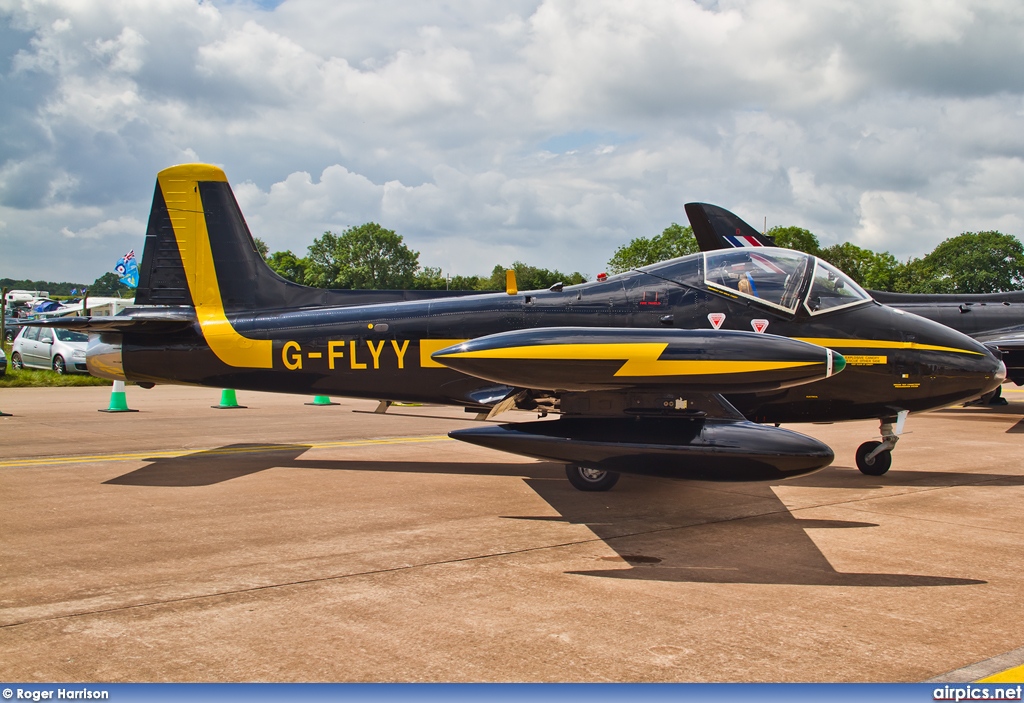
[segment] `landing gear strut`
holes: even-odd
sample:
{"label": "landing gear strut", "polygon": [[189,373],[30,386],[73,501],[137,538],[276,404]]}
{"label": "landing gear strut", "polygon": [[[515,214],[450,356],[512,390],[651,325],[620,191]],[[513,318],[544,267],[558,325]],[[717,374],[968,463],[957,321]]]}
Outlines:
{"label": "landing gear strut", "polygon": [[886,473],[891,466],[892,460],[891,452],[898,441],[909,411],[899,411],[896,417],[881,418],[880,425],[881,442],[875,441],[864,442],[856,451],[856,465],[862,473],[872,476],[880,476]]}
{"label": "landing gear strut", "polygon": [[571,484],[577,489],[583,491],[608,491],[616,484],[620,477],[620,473],[590,468],[578,465],[566,465],[566,474]]}

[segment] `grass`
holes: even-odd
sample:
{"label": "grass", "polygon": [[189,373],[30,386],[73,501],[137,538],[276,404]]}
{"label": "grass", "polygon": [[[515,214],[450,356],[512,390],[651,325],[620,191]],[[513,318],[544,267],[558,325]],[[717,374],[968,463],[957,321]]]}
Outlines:
{"label": "grass", "polygon": [[88,374],[69,374],[61,375],[51,370],[35,369],[16,370],[11,365],[11,356],[10,345],[5,344],[4,348],[7,358],[7,371],[5,375],[0,377],[0,388],[27,387],[67,387],[111,385],[111,381],[94,377]]}

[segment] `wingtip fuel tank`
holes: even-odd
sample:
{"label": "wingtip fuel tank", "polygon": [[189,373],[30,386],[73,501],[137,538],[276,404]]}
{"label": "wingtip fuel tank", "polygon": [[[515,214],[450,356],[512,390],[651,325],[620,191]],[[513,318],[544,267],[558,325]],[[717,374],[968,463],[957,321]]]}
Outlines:
{"label": "wingtip fuel tank", "polygon": [[714,390],[718,392],[752,392],[778,389],[823,380],[845,368],[845,358],[830,349],[790,338],[754,332],[715,330],[592,328],[560,327],[511,331],[473,339],[435,352],[432,357],[435,361],[463,373],[511,386],[560,391],[589,391],[644,386],[670,386],[683,390]]}

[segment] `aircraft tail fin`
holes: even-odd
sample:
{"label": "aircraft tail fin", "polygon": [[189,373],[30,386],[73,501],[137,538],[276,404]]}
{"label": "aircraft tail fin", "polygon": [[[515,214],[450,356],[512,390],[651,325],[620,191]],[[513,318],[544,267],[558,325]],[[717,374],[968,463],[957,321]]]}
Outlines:
{"label": "aircraft tail fin", "polygon": [[747,247],[776,246],[772,238],[760,233],[733,213],[720,207],[704,203],[688,203],[684,207],[701,251],[709,251],[721,249]]}
{"label": "aircraft tail fin", "polygon": [[215,166],[203,164],[186,164],[167,168],[158,174],[140,269],[140,280],[135,300],[138,305],[186,305],[232,313],[289,308],[360,305],[469,295],[477,291],[391,290],[332,290],[309,287],[284,279],[267,265],[257,248],[223,170]]}
{"label": "aircraft tail fin", "polygon": [[270,269],[258,251],[223,171],[219,167],[202,164],[187,164],[168,168],[159,173],[146,238],[136,299],[137,304],[214,306],[228,312],[274,308],[316,303],[304,300],[322,293],[285,280]]}

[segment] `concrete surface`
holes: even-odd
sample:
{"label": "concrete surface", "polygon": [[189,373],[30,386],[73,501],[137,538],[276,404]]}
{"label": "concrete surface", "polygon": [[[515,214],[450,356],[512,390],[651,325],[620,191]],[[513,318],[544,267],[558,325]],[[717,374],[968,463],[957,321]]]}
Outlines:
{"label": "concrete surface", "polygon": [[888,475],[872,479],[851,468],[855,446],[877,435],[877,423],[793,427],[832,444],[836,465],[809,477],[781,483],[712,484],[625,476],[609,494],[584,494],[571,489],[561,467],[446,440],[444,432],[470,423],[458,408],[393,408],[387,416],[366,414],[375,404],[353,400],[331,407],[306,407],[311,398],[238,392],[245,410],[215,410],[218,390],[128,387],[129,414],[103,414],[110,395],[106,388],[0,389],[0,455],[0,680],[16,681],[921,681],[998,657],[1024,646],[1024,571],[1022,545],[1024,394],[1011,391],[1009,407],[948,410],[911,418]]}

